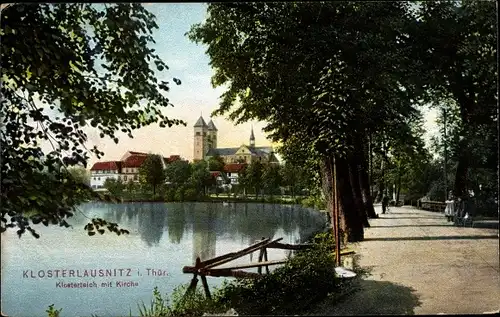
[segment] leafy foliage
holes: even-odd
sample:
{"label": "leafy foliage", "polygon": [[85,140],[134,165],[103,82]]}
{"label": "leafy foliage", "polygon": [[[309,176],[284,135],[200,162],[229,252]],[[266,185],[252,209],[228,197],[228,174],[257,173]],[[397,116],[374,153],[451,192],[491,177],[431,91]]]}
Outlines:
{"label": "leafy foliage", "polygon": [[191,176],[192,167],[190,163],[186,161],[181,160],[175,161],[167,165],[165,170],[166,176],[167,181],[172,183],[173,185],[178,186],[185,184]]}
{"label": "leafy foliage", "polygon": [[[359,154],[369,133],[379,133],[390,139],[400,140],[408,137],[407,122],[419,114],[414,104],[420,99],[407,69],[418,66],[408,53],[412,44],[408,37],[411,20],[409,4],[404,2],[369,2],[361,4],[354,2],[318,2],[313,4],[297,3],[259,3],[209,4],[207,20],[192,27],[188,35],[195,42],[205,44],[215,73],[212,79],[213,86],[226,86],[220,105],[213,115],[228,114],[229,118],[238,123],[254,119],[267,122],[265,129],[274,141],[282,143],[282,151],[289,154],[293,162],[303,161],[316,168],[315,173],[335,156],[344,160],[345,165],[357,164],[349,167],[350,172],[367,168]],[[349,184],[343,187],[341,216],[349,220],[340,222],[352,227],[352,236],[357,239],[363,236],[361,223],[365,210],[356,210],[371,203],[360,203],[361,194],[351,198],[361,185],[354,184],[354,192]],[[332,173],[323,173],[324,184],[332,184]],[[342,176],[344,182],[350,182],[347,178],[352,172]],[[325,186],[325,194],[332,191]]]}
{"label": "leafy foliage", "polygon": [[90,185],[90,175],[89,171],[85,168],[80,166],[74,166],[76,167],[72,167],[68,168],[68,170],[71,175],[75,180],[80,182],[86,185]]}
{"label": "leafy foliage", "polygon": [[62,308],[60,309],[55,309],[53,304],[52,303],[46,311],[48,315],[48,317],[59,317],[62,310]]}
{"label": "leafy foliage", "polygon": [[104,188],[110,193],[115,196],[119,196],[122,195],[124,190],[125,190],[126,186],[121,179],[107,178],[105,182],[104,183]]}
{"label": "leafy foliage", "polygon": [[219,155],[218,154],[214,156],[211,156],[208,161],[209,170],[212,171],[223,171],[223,169],[225,165],[223,158]]}
{"label": "leafy foliage", "polygon": [[139,169],[139,173],[141,182],[150,186],[153,188],[153,195],[157,194],[156,193],[156,189],[159,185],[164,184],[166,177],[165,171],[163,165],[163,158],[159,155],[153,154],[147,156],[145,160]]}
{"label": "leafy foliage", "polygon": [[[9,6],[1,11],[1,70],[2,86],[0,142],[2,162],[1,172],[2,230],[17,227],[20,236],[27,230],[38,237],[31,225],[39,222],[66,225],[67,218],[72,216],[77,205],[89,197],[100,198],[90,188],[74,180],[67,171],[67,167],[78,165],[86,166],[90,152],[100,157],[104,154],[96,147],[86,150],[87,130],[96,129],[102,137],[108,137],[118,142],[118,133],[123,132],[132,137],[132,130],[155,123],[163,127],[186,123],[166,117],[162,109],[172,106],[164,94],[169,90],[168,82],[157,80],[158,73],[169,69],[149,45],[154,42],[152,35],[154,29],[158,28],[153,15],[137,3],[104,4],[101,8],[89,3],[40,4],[17,4]],[[28,211],[35,213],[36,218],[29,218],[24,215]],[[44,144],[52,147],[50,153],[42,149]]]}
{"label": "leafy foliage", "polygon": [[428,93],[428,100],[445,109],[449,115],[458,107],[460,122],[455,121],[456,130],[449,133],[458,141],[452,152],[457,158],[453,191],[455,195],[465,197],[471,186],[468,176],[471,168],[478,167],[488,162],[489,168],[496,169],[498,159],[495,154],[497,141],[497,96],[496,81],[498,73],[496,65],[497,58],[496,17],[495,3],[490,1],[475,1],[443,2],[423,2],[418,13],[419,23],[415,32],[415,53],[421,61],[420,78],[425,83]]}

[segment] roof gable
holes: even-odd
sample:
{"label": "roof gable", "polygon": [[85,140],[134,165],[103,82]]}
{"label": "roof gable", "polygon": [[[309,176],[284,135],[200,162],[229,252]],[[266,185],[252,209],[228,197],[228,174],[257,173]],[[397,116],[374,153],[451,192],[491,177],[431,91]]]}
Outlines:
{"label": "roof gable", "polygon": [[245,168],[246,168],[247,164],[243,163],[230,163],[232,164],[228,164],[224,165],[224,169],[223,171],[227,173],[238,173]]}
{"label": "roof gable", "polygon": [[146,160],[147,156],[141,155],[131,155],[123,162],[122,166],[125,167],[132,168],[136,168],[141,167],[145,160]]}
{"label": "roof gable", "polygon": [[245,145],[243,145],[239,147],[235,153],[236,155],[247,154],[251,154],[251,151],[249,147]]}
{"label": "roof gable", "polygon": [[106,161],[104,162],[97,162],[92,166],[91,171],[104,170],[119,170],[120,168],[121,162],[117,161]]}

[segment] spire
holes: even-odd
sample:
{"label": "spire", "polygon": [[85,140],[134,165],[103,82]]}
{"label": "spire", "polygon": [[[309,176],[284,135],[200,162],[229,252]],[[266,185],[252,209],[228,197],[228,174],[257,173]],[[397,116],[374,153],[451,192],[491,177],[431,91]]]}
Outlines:
{"label": "spire", "polygon": [[210,120],[210,122],[208,124],[208,130],[214,131],[218,131],[214,124],[212,120]]}
{"label": "spire", "polygon": [[251,147],[255,146],[255,139],[253,130],[253,126],[252,124],[251,130],[250,141],[250,145]]}
{"label": "spire", "polygon": [[207,126],[202,116],[201,115],[195,124],[194,127],[205,127]]}

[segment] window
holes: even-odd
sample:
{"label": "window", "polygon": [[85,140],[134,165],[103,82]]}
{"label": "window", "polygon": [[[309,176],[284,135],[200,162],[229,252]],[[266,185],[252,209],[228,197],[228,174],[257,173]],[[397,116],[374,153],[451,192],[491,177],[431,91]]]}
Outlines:
{"label": "window", "polygon": [[101,178],[99,176],[98,178],[99,182]]}
{"label": "window", "polygon": [[196,135],[199,136],[200,136],[200,132],[196,132]]}
{"label": "window", "polygon": [[134,175],[134,180],[138,180],[138,175]]}
{"label": "window", "polygon": [[124,176],[124,181],[127,181],[127,176]]}

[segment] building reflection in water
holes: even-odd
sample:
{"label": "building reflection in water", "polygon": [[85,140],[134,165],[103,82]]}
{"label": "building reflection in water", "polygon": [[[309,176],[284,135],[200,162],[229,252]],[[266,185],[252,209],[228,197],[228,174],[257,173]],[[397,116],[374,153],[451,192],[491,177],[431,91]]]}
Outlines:
{"label": "building reflection in water", "polygon": [[215,204],[193,204],[194,217],[193,220],[193,264],[198,256],[203,261],[212,258],[216,256],[216,222],[217,218],[216,211],[214,208]]}

